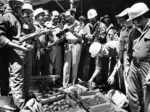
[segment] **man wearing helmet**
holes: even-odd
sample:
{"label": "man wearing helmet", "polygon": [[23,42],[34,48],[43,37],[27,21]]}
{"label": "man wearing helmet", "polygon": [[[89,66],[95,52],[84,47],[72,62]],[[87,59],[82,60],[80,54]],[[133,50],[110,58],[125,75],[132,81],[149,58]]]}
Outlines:
{"label": "man wearing helmet", "polygon": [[[82,69],[86,69],[86,74],[87,74],[89,75],[87,76],[91,76],[89,80],[89,84],[92,85],[93,85],[95,81],[96,83],[97,84],[101,86],[103,86],[103,84],[107,82],[107,77],[106,79],[107,73],[104,71],[108,71],[108,58],[104,57],[100,57],[99,59],[99,57],[91,58],[90,57],[87,51],[87,57],[84,59],[87,61],[83,61],[86,63],[84,68]],[[95,41],[99,42],[103,44],[106,43],[106,27],[104,23],[97,21],[97,17],[98,15],[96,10],[95,9],[91,9],[87,12],[87,16],[89,20],[89,23],[85,26],[84,31],[85,35],[85,39],[89,41],[86,41],[87,46],[87,50],[89,48],[90,44],[94,41]],[[104,72],[104,75],[99,75],[97,74],[102,74],[100,73]],[[90,70],[89,72],[86,68],[90,68]],[[95,69],[94,67],[94,62],[96,65]],[[104,80],[105,81],[100,81],[100,80]],[[96,78],[94,77],[99,76]],[[87,72],[88,71],[88,73]]]}
{"label": "man wearing helmet", "polygon": [[[1,49],[0,47],[1,52],[0,52],[2,56],[6,57],[7,60],[5,60],[6,64],[7,62],[9,63],[9,67],[10,79],[9,78],[11,93],[13,97],[14,102],[18,108],[22,109],[25,103],[24,92],[24,70],[25,58],[26,52],[30,51],[31,47],[30,46],[26,46],[19,43],[18,42],[21,36],[21,32],[22,24],[21,25],[22,17],[22,6],[24,1],[22,0],[10,0],[8,1],[9,5],[9,11],[6,11],[0,21],[0,43]],[[2,67],[1,69],[3,69]]]}
{"label": "man wearing helmet", "polygon": [[134,41],[133,48],[133,58],[130,67],[129,72],[127,78],[127,85],[128,83],[127,90],[127,95],[129,99],[129,104],[131,111],[132,112],[148,112],[147,108],[149,100],[149,97],[146,97],[144,101],[145,94],[143,94],[149,91],[144,92],[145,85],[144,87],[145,82],[150,80],[146,78],[149,76],[150,66],[150,52],[149,54],[150,48],[150,36],[149,38],[150,30],[150,20],[148,16],[149,9],[147,5],[144,3],[137,3],[133,5],[132,5],[129,10],[128,13],[129,17],[128,21],[132,21],[135,26],[141,33],[141,35]]}

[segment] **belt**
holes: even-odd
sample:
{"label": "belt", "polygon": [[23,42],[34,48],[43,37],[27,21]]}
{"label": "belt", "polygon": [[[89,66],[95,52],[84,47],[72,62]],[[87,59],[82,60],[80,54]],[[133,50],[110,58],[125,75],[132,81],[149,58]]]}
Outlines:
{"label": "belt", "polygon": [[82,42],[79,40],[68,40],[68,44],[80,44]]}

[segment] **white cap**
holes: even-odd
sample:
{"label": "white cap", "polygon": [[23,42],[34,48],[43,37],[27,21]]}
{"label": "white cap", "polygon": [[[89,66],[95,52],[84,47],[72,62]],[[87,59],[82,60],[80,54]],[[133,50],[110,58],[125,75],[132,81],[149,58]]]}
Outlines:
{"label": "white cap", "polygon": [[91,53],[91,57],[96,57],[100,51],[102,47],[102,45],[98,42],[93,42],[90,47],[89,50],[90,55]]}
{"label": "white cap", "polygon": [[128,11],[129,19],[126,21],[129,21],[141,16],[149,11],[149,10],[148,6],[144,3],[137,3],[131,6],[131,7]]}
{"label": "white cap", "polygon": [[46,13],[45,12],[43,8],[39,8],[35,10],[34,13],[34,17],[35,17],[40,14],[42,13]]}
{"label": "white cap", "polygon": [[55,11],[52,11],[52,16],[55,16],[53,17],[58,16],[59,16],[59,12],[57,10],[53,10]]}
{"label": "white cap", "polygon": [[120,13],[117,15],[115,16],[118,18],[120,18],[128,15],[128,12],[129,8],[124,9],[121,13]]}
{"label": "white cap", "polygon": [[33,8],[31,4],[30,3],[26,3],[22,6],[22,10],[29,10],[33,11]]}
{"label": "white cap", "polygon": [[89,11],[88,9],[87,15],[88,19],[90,19],[94,18],[98,15],[96,10],[94,9],[90,9]]}

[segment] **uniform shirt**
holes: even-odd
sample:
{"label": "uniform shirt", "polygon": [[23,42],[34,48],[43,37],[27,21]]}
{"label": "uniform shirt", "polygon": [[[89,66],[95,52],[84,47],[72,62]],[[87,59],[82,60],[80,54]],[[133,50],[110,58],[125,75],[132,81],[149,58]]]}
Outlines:
{"label": "uniform shirt", "polygon": [[17,38],[19,38],[21,31],[21,25],[18,19],[10,12],[5,14],[1,17],[0,18],[0,47],[2,47],[8,44],[8,42],[12,40],[12,39],[16,37]]}
{"label": "uniform shirt", "polygon": [[149,20],[144,30],[143,31],[143,32],[140,37],[135,40],[134,42],[133,53],[133,57],[137,58],[138,59],[145,59],[146,61],[146,59],[150,60],[150,20]]}
{"label": "uniform shirt", "polygon": [[[105,41],[106,34],[106,30],[107,28],[105,24],[101,22],[98,22],[93,25],[90,23],[86,24],[84,28],[84,35],[86,35],[86,39],[87,38],[95,40],[94,39],[97,41],[103,41],[103,38]],[[94,34],[96,35],[93,35]]]}

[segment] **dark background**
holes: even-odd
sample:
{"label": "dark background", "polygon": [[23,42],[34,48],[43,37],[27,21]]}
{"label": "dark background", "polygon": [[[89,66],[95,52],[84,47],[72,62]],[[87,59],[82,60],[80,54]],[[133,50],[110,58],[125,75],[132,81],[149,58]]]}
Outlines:
{"label": "dark background", "polygon": [[[124,9],[131,6],[134,3],[142,1],[143,2],[148,3],[146,4],[150,5],[150,0],[80,0],[77,2],[75,2],[75,5],[77,9],[77,16],[84,15],[85,17],[87,12],[90,8],[94,8],[98,10],[99,16],[101,16],[105,14],[114,15],[118,14],[120,12]],[[54,10],[54,9],[59,11],[62,12],[63,10],[59,7],[55,1],[50,1],[52,2],[49,2],[45,4],[42,4],[34,7],[40,7],[38,6],[45,8],[43,9],[48,9],[49,11]],[[59,2],[65,9],[66,11],[69,7],[69,0],[60,0]]]}

